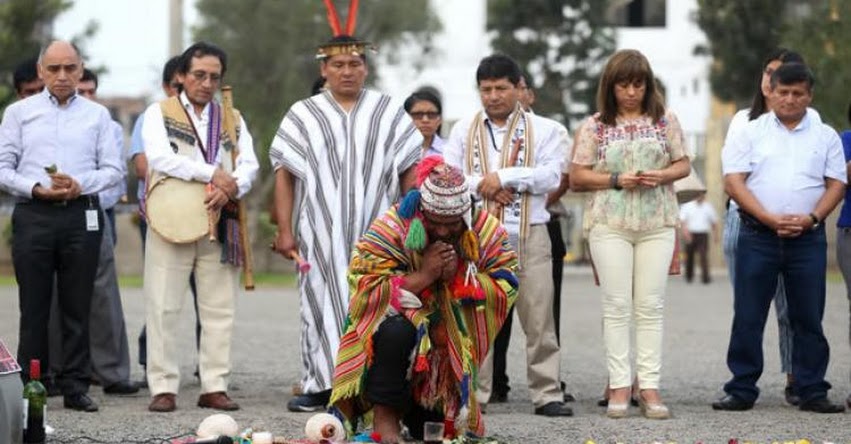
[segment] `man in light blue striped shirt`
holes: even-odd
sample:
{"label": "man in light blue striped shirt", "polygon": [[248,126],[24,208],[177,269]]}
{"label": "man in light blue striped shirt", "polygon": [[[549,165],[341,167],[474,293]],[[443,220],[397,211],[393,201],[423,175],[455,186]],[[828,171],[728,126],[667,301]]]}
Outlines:
{"label": "man in light blue striped shirt", "polygon": [[5,111],[0,128],[0,187],[19,198],[12,217],[13,239],[12,251],[20,302],[20,330],[18,358],[25,370],[22,374],[26,377],[31,359],[40,359],[47,364],[48,350],[47,329],[51,294],[55,276],[62,320],[63,362],[59,380],[66,408],[84,411],[95,411],[99,408],[88,396],[90,361],[88,331],[90,305],[104,221],[99,208],[98,194],[122,179],[119,151],[111,129],[111,118],[106,108],[93,102],[76,98],[76,87],[84,68],[78,52],[69,42],[55,41],[46,47],[39,58],[38,71],[46,86],[43,92],[10,105]]}

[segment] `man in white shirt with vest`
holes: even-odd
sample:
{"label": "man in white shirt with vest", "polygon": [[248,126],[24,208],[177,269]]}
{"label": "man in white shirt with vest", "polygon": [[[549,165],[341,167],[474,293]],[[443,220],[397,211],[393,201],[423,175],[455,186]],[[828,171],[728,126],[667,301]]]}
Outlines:
{"label": "man in white shirt with vest", "polygon": [[784,276],[790,321],[793,328],[793,389],[800,399],[799,410],[821,413],[841,413],[845,408],[828,400],[827,393],[831,386],[824,378],[829,360],[829,346],[822,330],[826,284],[826,239],[823,221],[843,197],[847,178],[842,144],[836,132],[806,108],[812,101],[813,75],[804,64],[786,62],[771,75],[771,93],[775,105],[772,111],[751,122],[721,154],[726,190],[739,207],[741,224],[735,260],[734,313],[727,363],[734,377],[723,387],[727,395],[712,404],[714,410],[751,410],[759,394],[756,384],[763,370],[762,338],[768,311],[780,274]]}
{"label": "man in white shirt with vest", "polygon": [[[184,89],[181,94],[150,106],[145,113],[142,134],[148,165],[148,230],[145,254],[145,283],[147,343],[147,377],[152,399],[148,410],[158,412],[174,412],[179,384],[179,366],[176,339],[180,311],[188,298],[189,276],[194,270],[196,280],[198,312],[202,324],[199,356],[201,391],[197,406],[222,410],[237,410],[240,406],[226,395],[231,366],[230,354],[240,259],[238,241],[232,228],[234,200],[244,198],[257,174],[258,164],[253,148],[253,140],[242,117],[237,120],[237,140],[233,140],[223,126],[225,110],[213,99],[227,69],[227,57],[223,50],[209,43],[198,42],[183,52],[178,78]],[[221,219],[211,228],[217,233],[218,241],[210,242],[207,236],[189,243],[175,242],[158,233],[153,212],[154,188],[165,176],[208,185],[205,203],[208,211],[220,211]],[[235,148],[239,153],[230,174],[225,166]]]}

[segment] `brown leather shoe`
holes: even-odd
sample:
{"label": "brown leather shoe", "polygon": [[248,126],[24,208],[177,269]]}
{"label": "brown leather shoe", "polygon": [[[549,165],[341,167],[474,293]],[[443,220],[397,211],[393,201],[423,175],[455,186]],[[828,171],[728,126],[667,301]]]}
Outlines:
{"label": "brown leather shoe", "polygon": [[149,405],[148,410],[154,412],[172,412],[176,410],[176,395],[171,393],[160,393],[162,394],[155,395]]}
{"label": "brown leather shoe", "polygon": [[240,408],[238,404],[230,399],[225,392],[214,392],[202,394],[199,398],[197,406],[204,408],[210,408],[218,410],[231,411],[237,410]]}

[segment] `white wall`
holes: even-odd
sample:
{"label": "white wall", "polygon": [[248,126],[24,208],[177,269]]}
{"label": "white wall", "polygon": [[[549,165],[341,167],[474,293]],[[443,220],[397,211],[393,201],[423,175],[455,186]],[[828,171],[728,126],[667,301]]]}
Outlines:
{"label": "white wall", "polygon": [[[382,76],[379,88],[395,96],[404,97],[422,86],[434,86],[443,96],[444,120],[450,122],[470,115],[481,107],[475,85],[475,70],[481,58],[491,53],[485,29],[486,1],[431,0],[442,21],[443,30],[434,40],[434,53],[424,69],[418,73],[412,66],[423,56],[417,51],[400,49],[400,63],[392,66],[382,64]],[[704,40],[704,34],[690,18],[697,7],[696,0],[672,0],[667,3],[666,28],[618,28],[617,47],[638,49],[647,56],[655,72],[667,89],[668,106],[678,115],[686,133],[704,133],[709,112],[710,94],[708,79],[709,58],[693,56],[693,47]]]}
{"label": "white wall", "polygon": [[672,0],[667,2],[666,28],[619,28],[617,38],[617,47],[637,49],[646,55],[656,75],[665,84],[667,104],[678,116],[685,131],[700,133],[705,131],[709,110],[711,94],[708,79],[710,57],[694,56],[692,51],[696,45],[705,41],[705,35],[691,18],[697,7],[697,0]]}
{"label": "white wall", "polygon": [[423,56],[419,51],[400,49],[400,61],[398,65],[381,67],[381,81],[378,88],[394,96],[403,98],[423,86],[430,86],[435,88],[442,94],[444,121],[449,122],[471,115],[481,108],[475,82],[475,71],[480,59],[490,54],[490,48],[485,31],[485,1],[432,0],[433,7],[441,18],[443,30],[433,41],[434,50],[425,63],[425,69],[419,72],[413,68],[414,60],[420,61]]}

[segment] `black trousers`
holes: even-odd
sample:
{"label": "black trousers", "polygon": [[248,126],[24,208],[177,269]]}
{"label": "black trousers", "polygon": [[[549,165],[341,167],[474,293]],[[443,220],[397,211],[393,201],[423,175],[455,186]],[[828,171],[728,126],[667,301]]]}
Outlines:
{"label": "black trousers", "polygon": [[[90,377],[89,330],[90,305],[98,262],[104,217],[99,209],[97,196],[83,196],[75,200],[62,204],[33,200],[17,204],[12,215],[13,242],[12,249],[13,263],[19,288],[20,322],[18,357],[24,380],[28,380],[30,359],[41,359],[43,369],[50,368],[48,352],[48,324],[54,280],[56,284],[63,342],[61,373],[56,378],[64,395],[84,393],[88,390]],[[87,231],[85,211],[91,209],[97,212],[98,230]]]}
{"label": "black trousers", "polygon": [[[555,324],[555,331],[557,340],[560,346],[560,312],[561,288],[563,277],[564,257],[566,253],[566,247],[563,237],[559,217],[553,217],[547,224],[547,229],[551,240],[552,262],[552,277],[554,285],[553,312]],[[492,394],[506,395],[510,389],[506,359],[510,339],[513,320],[513,306],[507,316],[503,325],[495,339],[494,344]]]}
{"label": "black trousers", "polygon": [[423,424],[427,421],[440,422],[444,420],[443,413],[427,410],[413,402],[410,385],[406,378],[407,369],[410,364],[409,359],[416,343],[416,330],[409,320],[401,315],[397,315],[384,320],[373,335],[373,348],[374,354],[373,363],[367,374],[365,390],[367,400],[373,404],[379,404],[391,407],[402,413],[402,421],[408,428],[413,438],[423,440]]}
{"label": "black trousers", "polygon": [[685,278],[689,282],[693,281],[695,264],[695,255],[697,255],[700,262],[702,283],[709,283],[710,279],[708,261],[708,233],[692,233],[692,241],[686,245],[686,274]]}

